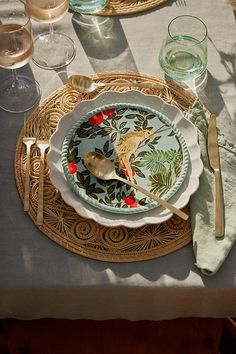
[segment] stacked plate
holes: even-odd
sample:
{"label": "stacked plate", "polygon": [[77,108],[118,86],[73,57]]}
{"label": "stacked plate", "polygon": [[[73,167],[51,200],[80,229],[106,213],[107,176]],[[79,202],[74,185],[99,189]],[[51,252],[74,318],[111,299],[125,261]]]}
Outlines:
{"label": "stacked plate", "polygon": [[60,121],[57,129],[50,139],[50,150],[47,157],[51,181],[60,192],[64,201],[75,209],[77,213],[86,218],[90,218],[104,226],[115,226],[138,227],[148,224],[160,223],[170,218],[173,214],[168,210],[164,209],[151,199],[122,182],[114,180],[106,181],[98,179],[91,174],[85,167],[83,159],[87,152],[98,152],[113,161],[117,174],[136,183],[167,200],[178,208],[182,208],[187,205],[191,195],[196,191],[199,185],[199,177],[203,168],[200,156],[200,150],[197,140],[197,131],[193,124],[185,119],[181,111],[175,107],[166,103],[158,97],[153,95],[147,95],[139,91],[116,92],[112,91],[102,93],[94,99],[80,102],[71,113],[66,114]]}

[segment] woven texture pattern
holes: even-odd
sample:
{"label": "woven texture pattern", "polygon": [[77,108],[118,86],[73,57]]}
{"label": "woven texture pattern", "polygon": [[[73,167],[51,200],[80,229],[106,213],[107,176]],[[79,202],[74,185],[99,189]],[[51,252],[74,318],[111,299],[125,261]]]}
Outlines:
{"label": "woven texture pattern", "polygon": [[[87,257],[99,260],[115,262],[131,262],[155,258],[172,252],[188,244],[192,239],[190,220],[184,221],[176,216],[161,224],[144,226],[137,229],[122,227],[109,228],[100,225],[93,221],[81,217],[74,210],[63,201],[60,194],[50,182],[48,165],[45,165],[44,178],[44,224],[38,227],[44,234],[57,243],[69,250]],[[84,99],[94,98],[99,93],[107,89],[101,88],[95,92],[88,94],[82,94],[65,85],[48,97],[30,117],[35,129],[46,129],[53,133],[61,117],[73,109],[77,103]],[[149,81],[153,83],[159,83],[163,84],[163,89],[154,89],[144,88],[140,90],[146,93],[158,95],[168,103],[175,105],[184,111],[193,103],[193,97],[171,83],[158,78],[142,74],[130,73],[105,73],[90,76],[98,82],[115,82]],[[38,148],[34,146],[31,153],[30,184],[30,203],[29,214],[34,222],[36,218],[38,182],[40,162]],[[24,195],[24,178],[26,149],[22,141],[23,133],[23,128],[16,144],[15,163],[15,174],[18,191],[22,200]],[[113,87],[109,89],[123,91],[130,89],[126,87]],[[189,213],[188,207],[184,210]]]}
{"label": "woven texture pattern", "polygon": [[99,13],[99,15],[110,16],[123,15],[127,15],[141,12],[149,10],[161,5],[165,3],[168,0],[111,0],[108,6]]}

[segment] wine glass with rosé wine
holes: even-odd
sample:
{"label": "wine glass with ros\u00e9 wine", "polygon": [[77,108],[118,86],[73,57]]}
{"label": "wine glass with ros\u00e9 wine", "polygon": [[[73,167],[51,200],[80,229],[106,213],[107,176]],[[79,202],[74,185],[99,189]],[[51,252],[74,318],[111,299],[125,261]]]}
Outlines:
{"label": "wine glass with ros\u00e9 wine", "polygon": [[25,11],[25,9],[21,2],[13,0],[1,0],[0,19],[0,67],[4,69],[8,69],[9,74],[3,70],[2,75],[3,78],[0,82],[0,107],[5,110],[14,113],[24,112],[34,107],[39,102],[41,95],[40,84],[31,77],[18,73],[17,69],[22,67],[29,63],[33,54],[33,46],[30,16]]}
{"label": "wine glass with ros\u00e9 wine", "polygon": [[75,46],[73,40],[65,34],[54,31],[54,23],[61,20],[67,13],[69,8],[69,2],[66,0],[20,0],[25,4],[26,12],[28,12],[35,21],[49,25],[48,30],[44,33],[39,33],[34,40],[34,51],[33,60],[35,64],[44,69],[57,69],[67,65],[74,59],[76,51],[75,50]]}

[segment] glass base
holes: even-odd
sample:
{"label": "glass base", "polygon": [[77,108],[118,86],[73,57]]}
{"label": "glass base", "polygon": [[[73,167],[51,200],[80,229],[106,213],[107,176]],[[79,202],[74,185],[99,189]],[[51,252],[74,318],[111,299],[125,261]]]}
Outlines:
{"label": "glass base", "polygon": [[41,97],[41,91],[39,83],[33,79],[23,75],[17,75],[17,84],[13,86],[13,78],[9,77],[0,83],[0,107],[4,110],[13,113],[18,113],[27,111],[31,109],[36,106],[39,102]]}
{"label": "glass base", "polygon": [[182,80],[174,79],[165,73],[165,79],[171,81],[180,86],[184,88],[184,89],[188,91],[193,91],[191,92],[195,93],[199,90],[203,90],[207,83],[207,70],[205,70],[202,74],[195,78],[194,78],[187,80]]}
{"label": "glass base", "polygon": [[63,67],[67,65],[74,59],[76,51],[75,50],[75,46],[73,40],[69,37],[61,33],[53,32],[53,34],[49,33],[41,34],[34,39],[34,47],[33,62],[40,67],[46,69],[55,69]]}

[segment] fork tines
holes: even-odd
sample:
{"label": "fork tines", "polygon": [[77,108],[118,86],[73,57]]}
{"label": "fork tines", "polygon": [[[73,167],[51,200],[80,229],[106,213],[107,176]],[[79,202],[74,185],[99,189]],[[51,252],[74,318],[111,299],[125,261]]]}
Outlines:
{"label": "fork tines", "polygon": [[176,0],[176,3],[177,7],[183,7],[187,6],[186,1],[187,0]]}

